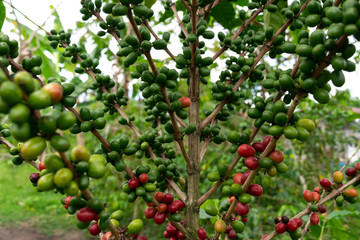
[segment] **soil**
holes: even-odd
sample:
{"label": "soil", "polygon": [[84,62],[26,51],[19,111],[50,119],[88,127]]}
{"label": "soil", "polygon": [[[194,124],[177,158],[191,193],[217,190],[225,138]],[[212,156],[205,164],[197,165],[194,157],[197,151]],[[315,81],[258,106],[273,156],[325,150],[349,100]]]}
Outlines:
{"label": "soil", "polygon": [[55,230],[51,236],[45,235],[37,231],[27,223],[23,222],[18,228],[10,228],[6,226],[0,226],[0,240],[86,240],[90,239],[84,236],[83,232],[75,229],[73,230]]}

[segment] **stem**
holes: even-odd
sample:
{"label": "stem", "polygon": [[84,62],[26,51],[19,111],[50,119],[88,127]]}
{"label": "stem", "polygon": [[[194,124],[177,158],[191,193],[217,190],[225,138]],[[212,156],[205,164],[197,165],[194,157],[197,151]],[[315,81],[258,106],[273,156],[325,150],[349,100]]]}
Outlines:
{"label": "stem", "polygon": [[[200,131],[196,131],[189,135],[189,150],[190,164],[187,169],[188,178],[187,183],[187,198],[186,215],[187,229],[193,236],[197,236],[196,232],[199,227],[199,207],[197,203],[199,196],[200,165],[199,152]],[[190,44],[191,52],[190,72],[189,91],[189,95],[191,102],[189,109],[189,124],[194,124],[198,125],[199,119],[199,109],[200,87],[200,79],[195,60],[196,56],[196,50],[198,43],[198,41]],[[191,15],[192,33],[196,35],[197,27],[197,2],[196,0],[192,0]]]}
{"label": "stem", "polygon": [[[244,23],[236,32],[231,38],[233,40],[237,38],[251,23],[267,6],[274,2],[274,0],[270,0],[264,5],[259,7],[256,12],[255,12],[251,15],[249,19],[247,19]],[[213,57],[214,62],[223,52],[229,48],[228,46],[223,46]]]}
{"label": "stem", "polygon": [[5,0],[2,1],[7,4],[18,12],[29,21],[40,29],[44,31],[49,35],[51,35],[50,33],[41,26],[36,23],[32,20],[26,15],[17,8],[12,4]]}
{"label": "stem", "polygon": [[[150,32],[155,38],[155,39],[159,39],[159,37],[157,35],[146,20],[143,20],[144,25],[147,27]],[[167,47],[164,49],[173,60],[176,61],[176,57],[172,54],[170,50]]]}
{"label": "stem", "polygon": [[181,20],[179,16],[176,8],[176,4],[174,4],[171,0],[170,2],[170,7],[172,10],[182,31],[186,37],[188,37],[188,33],[183,22]]}
{"label": "stem", "polygon": [[[0,140],[0,142],[4,144],[7,148],[12,148],[16,146],[14,146],[3,137],[1,135]],[[39,168],[38,164],[34,161],[29,161],[23,160],[27,163],[31,165],[36,169],[39,170]],[[24,159],[22,155],[23,154],[20,154],[18,155]]]}
{"label": "stem", "polygon": [[[207,148],[211,141],[211,137],[207,137],[204,142],[204,144],[202,148],[201,147],[200,156],[200,163],[201,163],[204,156],[206,152]],[[215,123],[215,119],[214,118],[210,125],[210,129],[211,128],[213,127]]]}
{"label": "stem", "polygon": [[186,9],[190,12],[191,12],[191,7],[187,4],[185,0],[181,0]]}
{"label": "stem", "polygon": [[342,165],[342,167],[339,171],[341,172],[351,161],[356,154],[357,154],[360,149],[360,145],[359,144],[356,150],[353,154],[348,160],[345,164],[343,167]]}

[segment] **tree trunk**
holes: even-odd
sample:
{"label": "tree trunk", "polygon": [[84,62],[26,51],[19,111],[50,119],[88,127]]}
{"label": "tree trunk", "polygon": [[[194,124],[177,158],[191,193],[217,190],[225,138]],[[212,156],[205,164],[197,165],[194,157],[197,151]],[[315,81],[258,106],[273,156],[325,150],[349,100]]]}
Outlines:
{"label": "tree trunk", "polygon": [[[200,133],[198,130],[189,135],[189,150],[190,166],[187,167],[188,180],[187,181],[187,193],[186,222],[186,228],[195,239],[197,239],[197,231],[199,227],[199,208],[197,205],[197,201],[199,197],[199,188],[200,168],[199,151]],[[196,53],[196,48],[198,44],[198,40],[190,45],[192,54],[191,57],[190,76],[189,91],[189,96],[191,100],[191,103],[189,111],[189,124],[194,124],[198,126],[199,122],[199,91],[200,93],[199,84],[200,80],[195,61]],[[196,33],[197,24],[197,20],[198,20],[196,15],[197,9],[195,6],[197,4],[193,4],[192,11],[192,33]]]}

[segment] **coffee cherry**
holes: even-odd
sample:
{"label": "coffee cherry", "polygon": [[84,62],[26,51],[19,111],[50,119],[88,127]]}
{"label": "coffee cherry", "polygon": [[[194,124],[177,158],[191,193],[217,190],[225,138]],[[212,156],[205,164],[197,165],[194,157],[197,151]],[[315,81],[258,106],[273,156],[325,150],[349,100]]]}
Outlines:
{"label": "coffee cherry", "polygon": [[138,236],[138,238],[137,236],[135,240],[147,240],[147,237],[145,236]]}
{"label": "coffee cherry", "polygon": [[162,199],[162,202],[168,205],[173,202],[174,198],[173,194],[169,193],[166,193]]}
{"label": "coffee cherry", "polygon": [[165,219],[166,219],[166,215],[165,213],[161,213],[157,212],[154,217],[154,221],[155,223],[160,225],[160,224],[164,223]]}
{"label": "coffee cherry", "polygon": [[263,192],[263,188],[260,185],[256,184],[250,184],[248,188],[247,193],[248,193],[253,196],[257,197],[261,196]]}
{"label": "coffee cherry", "polygon": [[247,157],[245,160],[245,165],[248,169],[252,170],[256,169],[258,165],[258,161],[257,158],[253,157]]}
{"label": "coffee cherry", "polygon": [[167,207],[167,212],[170,213],[174,213],[179,210],[179,208],[177,204],[173,202]]}
{"label": "coffee cherry", "polygon": [[186,239],[184,234],[179,231],[178,231],[176,236],[177,238],[177,239],[181,240]]}
{"label": "coffee cherry", "polygon": [[281,222],[277,224],[276,224],[275,228],[276,232],[280,234],[285,232],[286,230],[286,224],[285,224]]}
{"label": "coffee cherry", "polygon": [[266,235],[262,236],[263,237],[259,240],[264,240],[267,236],[268,238],[268,235]]}
{"label": "coffee cherry", "polygon": [[256,153],[254,148],[247,144],[243,144],[241,145],[240,145],[237,151],[240,156],[245,158],[250,157],[255,155],[255,153]]}
{"label": "coffee cherry", "polygon": [[301,227],[302,225],[302,220],[299,218],[293,218],[292,220],[296,222],[298,227]]}
{"label": "coffee cherry", "polygon": [[172,236],[166,231],[163,232],[163,237],[165,238],[169,238]]}
{"label": "coffee cherry", "polygon": [[317,225],[319,222],[319,217],[317,213],[312,213],[310,217],[310,223],[313,225]]}
{"label": "coffee cherry", "polygon": [[241,173],[236,173],[233,178],[234,183],[239,184],[240,186],[241,182],[241,179],[243,174]]}
{"label": "coffee cherry", "polygon": [[252,145],[252,146],[255,150],[255,151],[259,153],[262,152],[263,152],[264,148],[263,147],[263,143],[261,142],[254,142]]}
{"label": "coffee cherry", "polygon": [[176,227],[172,225],[170,225],[168,224],[166,228],[166,232],[168,232],[171,236],[176,235],[178,231]]}
{"label": "coffee cherry", "polygon": [[128,185],[130,189],[135,189],[140,186],[138,185],[140,184],[138,179],[134,178],[133,178],[129,180]]}
{"label": "coffee cherry", "polygon": [[207,238],[207,234],[205,230],[203,228],[199,228],[197,232],[198,237],[201,239],[206,239]]}
{"label": "coffee cherry", "polygon": [[214,225],[214,230],[218,233],[224,233],[226,230],[226,223],[221,219],[220,219],[216,221]]}
{"label": "coffee cherry", "polygon": [[163,197],[164,197],[164,193],[162,192],[156,192],[154,196],[155,199],[159,202],[161,202]]}
{"label": "coffee cherry", "polygon": [[344,194],[345,197],[352,198],[356,198],[358,195],[358,193],[356,189],[350,188],[352,189],[346,189],[343,194]]}
{"label": "coffee cherry", "polygon": [[357,162],[354,167],[356,170],[357,171],[359,171],[360,169],[360,162]]}
{"label": "coffee cherry", "polygon": [[249,220],[248,219],[247,217],[243,217],[242,215],[241,220],[244,224],[245,223]]}
{"label": "coffee cherry", "polygon": [[286,224],[289,222],[289,218],[286,216],[282,216],[281,219],[282,222]]}
{"label": "coffee cherry", "polygon": [[185,204],[180,200],[176,200],[174,201],[169,205],[173,204],[176,205],[178,210],[180,210],[185,207]]}
{"label": "coffee cherry", "polygon": [[166,212],[167,208],[167,205],[164,203],[162,203],[158,205],[157,209],[159,213],[163,213]]}
{"label": "coffee cherry", "polygon": [[318,212],[322,213],[326,213],[326,209],[327,210],[325,206],[321,205],[322,206],[318,206]]}
{"label": "coffee cherry", "polygon": [[356,175],[357,174],[357,170],[355,168],[351,167],[350,167],[346,169],[345,172],[346,175],[352,177]]}
{"label": "coffee cherry", "polygon": [[140,183],[144,184],[148,182],[149,178],[149,176],[145,173],[144,173],[140,175],[139,178]]}
{"label": "coffee cherry", "polygon": [[319,187],[315,187],[313,191],[313,192],[320,193],[321,192],[321,188]]}
{"label": "coffee cherry", "polygon": [[334,171],[333,177],[333,181],[338,184],[342,183],[343,179],[343,174],[341,172],[337,171],[335,173]]}
{"label": "coffee cherry", "polygon": [[330,189],[332,185],[331,181],[325,178],[324,178],[320,180],[320,184],[325,190],[329,190]]}
{"label": "coffee cherry", "polygon": [[100,234],[101,230],[99,227],[97,222],[96,222],[92,224],[89,229],[89,233],[94,236],[98,236],[96,235]]}
{"label": "coffee cherry", "polygon": [[275,217],[274,220],[275,224],[276,224],[282,221],[281,217],[277,216],[279,217]]}
{"label": "coffee cherry", "polygon": [[186,108],[190,106],[191,102],[191,99],[188,97],[183,97],[179,99],[178,100],[180,101],[182,108]]}
{"label": "coffee cherry", "polygon": [[241,185],[244,184],[251,172],[252,171],[246,171],[242,176],[240,182]]}
{"label": "coffee cherry", "polygon": [[318,202],[320,199],[320,194],[316,192],[311,193],[313,194],[313,201]]}
{"label": "coffee cherry", "polygon": [[36,184],[40,177],[40,174],[38,173],[32,173],[31,175],[30,173],[29,179],[32,183]]}
{"label": "coffee cherry", "polygon": [[287,224],[287,228],[290,232],[291,231],[295,232],[298,228],[298,223],[296,221],[292,220],[290,220]]}
{"label": "coffee cherry", "polygon": [[[272,139],[274,137],[270,136],[266,136],[263,140],[263,150],[265,151],[266,148]],[[273,149],[272,150],[272,151],[275,150],[276,146],[276,144]]]}
{"label": "coffee cherry", "polygon": [[240,202],[239,201],[236,205],[235,211],[238,215],[243,216],[244,216],[248,215],[249,211],[249,206],[248,204],[244,204]]}
{"label": "coffee cherry", "polygon": [[229,231],[228,235],[229,239],[236,239],[236,231],[232,229],[232,230]]}
{"label": "coffee cherry", "polygon": [[39,166],[39,170],[40,172],[45,169],[46,169],[45,162],[43,161],[41,162],[40,162]]}
{"label": "coffee cherry", "polygon": [[283,161],[284,160],[284,156],[283,152],[279,150],[276,150],[274,151],[269,155],[270,159],[274,161],[275,163],[279,163]]}
{"label": "coffee cherry", "polygon": [[148,219],[154,218],[155,215],[157,211],[155,207],[151,206],[147,208],[146,208],[144,212],[145,217]]}
{"label": "coffee cherry", "polygon": [[313,195],[313,193],[309,190],[305,190],[303,193],[303,198],[306,200],[304,201],[311,202],[314,200]]}

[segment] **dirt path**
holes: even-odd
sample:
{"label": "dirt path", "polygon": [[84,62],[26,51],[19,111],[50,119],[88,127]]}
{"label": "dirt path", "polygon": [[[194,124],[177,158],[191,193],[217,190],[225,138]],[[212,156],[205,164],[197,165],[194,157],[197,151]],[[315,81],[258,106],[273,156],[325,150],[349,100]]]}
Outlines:
{"label": "dirt path", "polygon": [[36,231],[37,230],[31,227],[26,223],[24,223],[18,228],[9,228],[4,226],[0,226],[0,240],[85,240],[89,239],[85,237],[82,231],[78,230],[55,230],[52,236],[48,236],[40,233]]}

